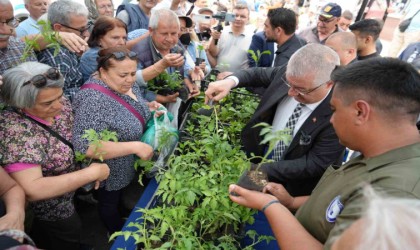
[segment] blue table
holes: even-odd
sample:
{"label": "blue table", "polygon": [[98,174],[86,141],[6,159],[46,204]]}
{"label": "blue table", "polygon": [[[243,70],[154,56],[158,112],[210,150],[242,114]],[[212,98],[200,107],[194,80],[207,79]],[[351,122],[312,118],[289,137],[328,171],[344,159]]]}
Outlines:
{"label": "blue table", "polygon": [[[148,208],[158,186],[158,184],[155,178],[152,178],[148,184],[144,192],[138,201],[135,207],[126,221],[122,231],[128,231],[135,232],[136,228],[126,226],[131,222],[141,222],[142,212],[136,212],[137,208]],[[129,250],[133,250],[137,249],[133,238],[131,237],[126,241],[123,236],[118,236],[115,241],[111,248],[112,250],[123,249]]]}

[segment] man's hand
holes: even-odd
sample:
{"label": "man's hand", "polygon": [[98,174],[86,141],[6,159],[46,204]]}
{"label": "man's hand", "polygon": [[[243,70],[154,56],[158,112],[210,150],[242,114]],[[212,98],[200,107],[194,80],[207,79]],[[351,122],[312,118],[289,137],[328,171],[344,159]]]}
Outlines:
{"label": "man's hand", "polygon": [[59,32],[60,42],[60,43],[71,51],[80,54],[87,50],[88,46],[87,42],[76,34],[68,32]]}
{"label": "man's hand", "polygon": [[[199,68],[202,70],[203,74],[206,72],[206,66],[207,66],[205,61],[204,61],[200,63]],[[204,79],[204,74],[203,77]]]}
{"label": "man's hand", "polygon": [[273,195],[286,207],[290,209],[293,205],[294,199],[287,191],[282,184],[275,183],[271,182],[270,182],[264,187],[263,192],[272,194]]}
{"label": "man's hand", "polygon": [[1,87],[3,83],[2,76],[3,75],[0,75],[0,85]]}
{"label": "man's hand", "polygon": [[184,65],[184,57],[182,54],[174,53],[170,53],[166,55],[165,55],[162,60],[163,60],[163,65],[166,67],[164,68],[171,67],[180,67]]}
{"label": "man's hand", "polygon": [[198,96],[200,94],[200,90],[199,90],[197,85],[196,84],[192,84],[187,86],[190,93],[189,96],[189,98],[192,98]]}
{"label": "man's hand", "polygon": [[221,34],[222,33],[218,31],[213,29],[212,31],[211,29],[211,35],[213,39],[213,40],[217,40],[220,39]]}
{"label": "man's hand", "polygon": [[276,200],[276,197],[272,196],[272,195],[255,191],[248,190],[237,185],[233,184],[229,186],[229,198],[234,202],[247,207],[250,208],[261,210],[265,205],[271,201]]}
{"label": "man's hand", "polygon": [[200,68],[202,67],[195,66],[194,69],[189,71],[191,78],[191,79],[193,82],[198,81],[200,81],[204,79],[204,73],[202,69]]}
{"label": "man's hand", "polygon": [[156,97],[156,101],[160,103],[173,103],[177,101],[177,96],[178,98],[179,94],[177,91],[175,94],[171,95],[164,96],[162,95],[157,95]]}
{"label": "man's hand", "polygon": [[231,79],[227,79],[219,81],[209,83],[207,90],[205,92],[205,103],[208,103],[209,100],[218,101],[228,95],[230,90],[235,86],[235,82]]}

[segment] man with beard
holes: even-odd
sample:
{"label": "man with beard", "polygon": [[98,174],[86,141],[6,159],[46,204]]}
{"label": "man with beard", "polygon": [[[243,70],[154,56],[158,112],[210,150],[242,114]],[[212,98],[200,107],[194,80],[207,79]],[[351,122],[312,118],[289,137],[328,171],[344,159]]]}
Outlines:
{"label": "man with beard", "polygon": [[264,33],[266,37],[267,42],[277,42],[277,50],[275,53],[273,62],[272,67],[281,66],[288,63],[291,56],[300,48],[305,45],[307,45],[305,41],[295,34],[297,23],[295,12],[290,9],[284,8],[278,8],[269,10],[266,20],[264,24]]}
{"label": "man with beard", "polygon": [[316,43],[325,44],[326,39],[333,33],[341,31],[338,26],[338,23],[340,19],[341,13],[341,8],[338,4],[334,3],[329,3],[323,7],[318,17],[317,26],[315,27],[310,27],[301,31],[299,35],[309,43]]}

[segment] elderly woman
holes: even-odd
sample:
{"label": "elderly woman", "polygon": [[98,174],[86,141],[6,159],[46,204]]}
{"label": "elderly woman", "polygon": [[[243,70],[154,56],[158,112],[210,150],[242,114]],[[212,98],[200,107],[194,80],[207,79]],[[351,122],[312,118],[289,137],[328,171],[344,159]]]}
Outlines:
{"label": "elderly woman", "polygon": [[38,247],[45,249],[79,249],[80,243],[81,222],[73,203],[74,191],[78,188],[92,182],[105,180],[109,174],[109,167],[105,164],[92,164],[87,168],[80,170],[76,167],[74,150],[71,143],[73,118],[70,103],[63,96],[64,79],[58,70],[42,63],[34,62],[26,62],[5,72],[3,76],[3,82],[0,93],[2,99],[8,104],[8,108],[0,112],[0,164],[23,189],[35,216],[31,234]]}
{"label": "elderly woman", "polygon": [[98,158],[98,153],[96,148],[83,138],[84,131],[91,128],[97,132],[106,130],[116,132],[119,142],[103,141],[99,152],[110,168],[110,176],[104,183],[98,191],[99,211],[100,216],[110,233],[121,230],[123,222],[118,211],[118,206],[122,190],[137,176],[133,167],[136,157],[146,160],[150,159],[154,153],[152,147],[139,141],[145,128],[145,122],[152,117],[149,109],[156,109],[161,105],[156,102],[148,102],[142,97],[140,88],[135,82],[137,66],[136,54],[124,47],[115,47],[99,51],[98,66],[98,75],[89,79],[82,87],[81,91],[77,95],[73,103],[75,114],[75,121],[73,130],[75,147],[78,151],[85,152],[88,157]]}
{"label": "elderly woman", "polygon": [[[110,17],[100,17],[96,21],[88,41],[90,49],[83,54],[80,61],[80,68],[83,76],[83,80],[86,81],[90,78],[90,76],[96,72],[98,68],[97,58],[99,49],[105,49],[120,46],[126,46],[129,48],[136,43],[148,35],[136,37],[136,38],[127,42],[127,29],[125,23],[120,20],[121,19]],[[155,100],[161,103],[175,102],[177,94],[166,96],[157,95],[150,91],[147,91],[145,86],[141,88],[143,96],[149,101]],[[142,74],[140,70],[137,71],[137,75]]]}

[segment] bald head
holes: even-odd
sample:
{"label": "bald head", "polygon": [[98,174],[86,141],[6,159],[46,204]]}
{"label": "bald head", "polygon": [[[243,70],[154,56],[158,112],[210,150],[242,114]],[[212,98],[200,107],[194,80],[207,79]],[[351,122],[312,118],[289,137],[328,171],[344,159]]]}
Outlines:
{"label": "bald head", "polygon": [[357,57],[357,41],[355,35],[351,32],[337,32],[333,34],[326,40],[326,41],[325,45],[336,51],[340,58],[340,64],[343,66],[347,65]]}

